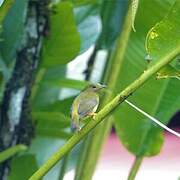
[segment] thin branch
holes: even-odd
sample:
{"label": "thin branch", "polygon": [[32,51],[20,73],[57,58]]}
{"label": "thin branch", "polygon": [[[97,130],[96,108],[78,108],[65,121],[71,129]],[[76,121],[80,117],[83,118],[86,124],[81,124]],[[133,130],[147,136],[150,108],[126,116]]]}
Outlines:
{"label": "thin branch", "polygon": [[158,120],[153,117],[147,113],[145,112],[141,109],[136,106],[127,100],[124,101],[136,110],[141,113],[148,118],[157,124],[164,129],[178,137],[180,137],[180,134],[177,132],[169,128]]}
{"label": "thin branch", "polygon": [[16,145],[5,150],[1,152],[0,153],[0,163],[1,163],[13,156],[17,153],[27,150],[27,146],[23,145],[19,144],[21,145]]}
{"label": "thin branch", "polygon": [[56,152],[41,166],[39,170],[38,170],[31,176],[29,180],[38,180],[42,178],[62,157],[67,153],[78,143],[94,128],[101,122],[102,122],[104,118],[108,116],[111,112],[117,108],[119,104],[120,104],[133,93],[138,89],[147,81],[158,71],[163,67],[171,62],[175,56],[176,57],[180,52],[180,44],[179,46],[174,49],[174,50],[167,54],[163,57],[161,59],[157,60],[157,63],[152,66],[148,69],[138,78],[125,89],[120,93],[103,108],[97,114],[94,120],[91,121],[81,129],[81,131],[76,133],[68,140],[64,146],[63,146]]}

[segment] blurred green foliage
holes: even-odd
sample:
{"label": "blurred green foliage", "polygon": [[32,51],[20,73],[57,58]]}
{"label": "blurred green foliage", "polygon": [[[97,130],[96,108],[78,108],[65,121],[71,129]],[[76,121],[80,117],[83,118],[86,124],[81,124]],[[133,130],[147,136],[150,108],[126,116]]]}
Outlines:
{"label": "blurred green foliage", "polygon": [[[49,29],[43,43],[42,54],[40,64],[36,75],[36,79],[32,89],[33,93],[31,100],[32,117],[36,130],[35,136],[28,152],[20,154],[12,159],[11,166],[10,180],[25,180],[53,153],[61,146],[63,145],[72,134],[70,131],[70,118],[69,114],[71,105],[74,97],[70,97],[63,99],[58,98],[63,88],[67,88],[71,90],[82,90],[89,83],[86,81],[70,79],[66,77],[67,64],[86,51],[93,45],[99,50],[109,51],[115,48],[116,40],[121,31],[124,15],[127,9],[127,1],[85,0],[65,0],[53,5],[49,13]],[[151,63],[155,63],[160,57],[164,56],[174,49],[179,43],[180,25],[180,4],[178,0],[173,7],[175,0],[140,0],[138,9],[135,21],[136,33],[132,32],[123,62],[116,65],[121,67],[115,90],[116,93],[122,90],[140,75]],[[123,104],[114,114],[116,132],[119,138],[125,147],[136,156],[152,156],[158,154],[161,149],[163,141],[163,133],[161,129],[142,115],[135,111],[126,104]],[[28,0],[16,1],[12,4],[13,1],[5,0],[4,4],[0,8],[0,24],[2,24],[2,31],[0,34],[0,72],[1,70],[0,80],[1,84],[5,84],[9,77],[16,59],[16,53],[23,46],[26,14],[28,6]],[[179,106],[180,98],[179,94],[180,84],[177,79],[171,79],[157,80],[153,76],[150,81],[138,90],[130,99],[130,101],[157,118],[167,124],[175,112],[179,110]],[[77,146],[70,156],[68,163],[68,167],[74,167],[79,154],[79,146]],[[44,179],[51,179],[56,180],[60,172],[60,162]],[[159,75],[173,76],[178,73],[174,66],[169,65],[164,72],[160,71]],[[153,61],[149,64],[145,59],[147,53]],[[3,97],[4,89],[1,87],[1,93]],[[146,41],[147,52],[145,46]],[[109,70],[113,73],[113,69]],[[105,66],[104,73],[107,67]]]}

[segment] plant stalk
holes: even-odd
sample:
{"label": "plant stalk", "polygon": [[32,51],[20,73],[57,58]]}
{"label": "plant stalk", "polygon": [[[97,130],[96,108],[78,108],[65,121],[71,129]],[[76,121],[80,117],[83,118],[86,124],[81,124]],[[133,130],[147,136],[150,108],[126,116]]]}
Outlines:
{"label": "plant stalk", "polygon": [[88,122],[80,131],[76,133],[56,152],[32,175],[29,180],[38,180],[42,178],[62,157],[67,153],[77,144],[94,128],[105,118],[112,113],[112,111],[116,109],[121,103],[131,95],[138,89],[146,82],[157,72],[166,65],[170,63],[180,52],[180,45],[173,50],[164,56],[159,59],[156,64],[153,65],[148,69],[138,78],[126,88],[123,91],[116,95],[116,97],[110,101],[99,111],[95,117],[95,119]]}
{"label": "plant stalk", "polygon": [[16,154],[23,151],[27,150],[27,146],[23,145],[19,144],[21,145],[16,145],[5,150],[1,152],[0,153],[0,163],[1,163],[10,158]]}
{"label": "plant stalk", "polygon": [[143,157],[141,156],[137,157],[136,157],[134,162],[131,168],[128,178],[128,180],[134,180],[138,171],[143,159]]}

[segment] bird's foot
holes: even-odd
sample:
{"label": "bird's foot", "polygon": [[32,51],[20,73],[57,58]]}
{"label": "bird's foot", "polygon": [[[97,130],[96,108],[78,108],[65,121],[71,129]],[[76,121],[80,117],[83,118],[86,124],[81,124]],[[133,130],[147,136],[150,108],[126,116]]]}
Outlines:
{"label": "bird's foot", "polygon": [[88,116],[91,116],[94,121],[95,119],[95,118],[97,114],[98,113],[93,112],[91,113],[89,113]]}
{"label": "bird's foot", "polygon": [[80,132],[81,128],[82,127],[77,127],[76,131],[79,132]]}

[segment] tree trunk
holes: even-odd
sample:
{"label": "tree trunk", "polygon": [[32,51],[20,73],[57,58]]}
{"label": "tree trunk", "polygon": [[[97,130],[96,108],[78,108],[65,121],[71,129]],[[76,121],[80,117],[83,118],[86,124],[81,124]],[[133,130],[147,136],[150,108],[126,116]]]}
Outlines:
{"label": "tree trunk", "polygon": [[[36,70],[39,63],[40,52],[42,43],[43,36],[47,30],[48,20],[48,14],[47,5],[49,0],[29,0],[27,12],[26,16],[26,20],[24,29],[26,37],[25,43],[23,43],[23,47],[17,53],[15,65],[13,70],[12,75],[7,84],[5,90],[3,100],[1,105],[0,120],[0,152],[7,148],[15,145],[19,143],[29,145],[34,134],[33,125],[30,114],[31,110],[29,105],[29,101],[31,93],[32,85],[34,81],[34,75]],[[9,168],[10,160],[9,160],[0,165],[0,179],[6,179],[9,172]]]}

